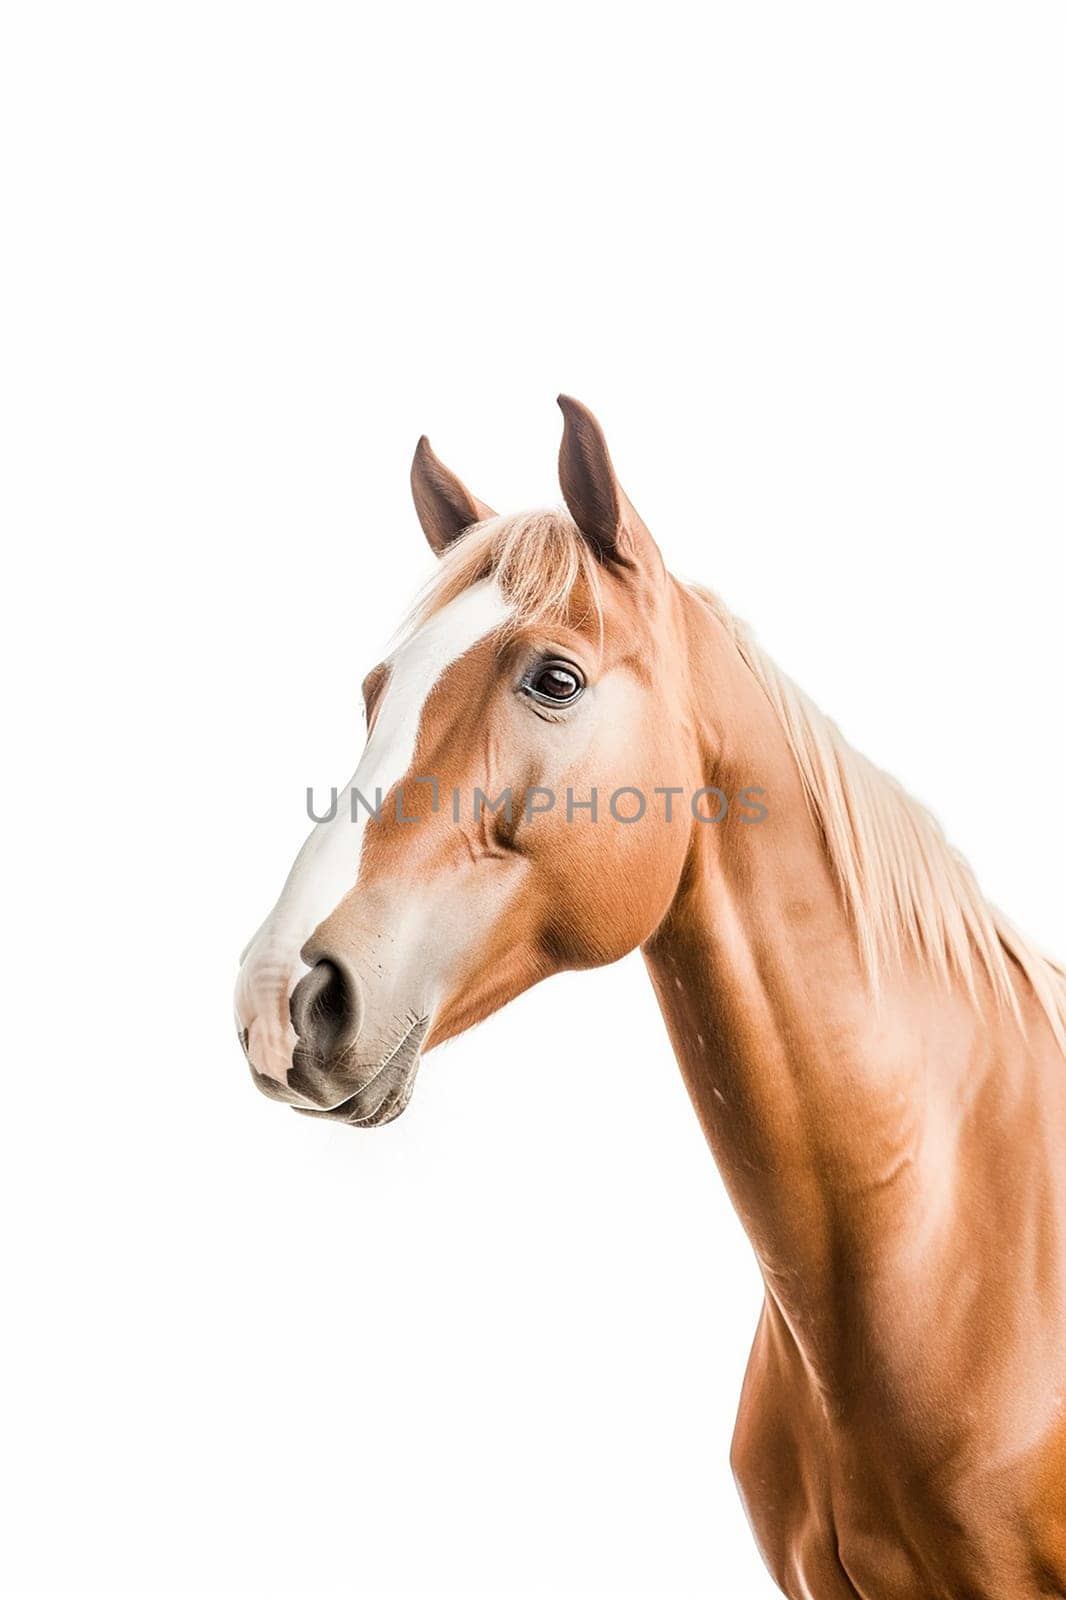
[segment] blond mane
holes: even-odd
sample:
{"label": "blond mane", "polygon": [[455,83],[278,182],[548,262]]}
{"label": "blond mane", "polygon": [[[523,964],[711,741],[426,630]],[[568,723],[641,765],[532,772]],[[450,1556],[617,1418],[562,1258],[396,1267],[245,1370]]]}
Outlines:
{"label": "blond mane", "polygon": [[[946,983],[959,980],[976,1003],[979,971],[983,971],[999,1003],[1022,1021],[1012,962],[1024,974],[1060,1045],[1066,1051],[1066,973],[1041,953],[984,897],[968,864],[948,843],[934,817],[888,775],[851,747],[836,727],[758,646],[748,629],[708,590],[690,587],[721,622],[776,713],[798,767],[810,810],[820,829],[865,968],[875,986],[880,973],[910,952]],[[570,615],[576,593],[602,626],[602,568],[567,512],[551,510],[494,518],[472,527],[445,555],[435,578],[417,606],[412,620],[421,622],[479,579],[494,575],[512,605],[514,625],[549,625]]]}
{"label": "blond mane", "polygon": [[765,692],[778,717],[800,772],[809,807],[823,834],[828,857],[852,922],[864,965],[874,982],[882,969],[910,951],[947,983],[957,977],[975,1001],[978,969],[983,969],[997,999],[1022,1021],[1011,962],[1021,970],[1050,1023],[1061,1048],[1066,1049],[1066,972],[1036,949],[982,893],[966,860],[950,846],[934,816],[894,779],[849,745],[834,723],[773,663],[741,622],[716,597],[701,588],[695,590],[728,630],[740,655]]}

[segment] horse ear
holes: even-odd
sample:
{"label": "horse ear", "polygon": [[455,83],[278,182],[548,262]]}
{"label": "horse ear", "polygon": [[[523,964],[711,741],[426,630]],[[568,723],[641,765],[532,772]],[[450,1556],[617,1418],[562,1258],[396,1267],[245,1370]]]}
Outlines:
{"label": "horse ear", "polygon": [[494,517],[492,509],[472,495],[462,482],[435,455],[426,436],[422,436],[416,448],[411,470],[411,485],[416,510],[428,542],[436,554],[440,555],[473,524]]}
{"label": "horse ear", "polygon": [[560,483],[567,507],[582,534],[602,561],[634,569],[646,569],[662,574],[662,561],[654,541],[617,480],[601,426],[588,408],[570,396],[560,395],[557,399],[565,420],[559,460]]}

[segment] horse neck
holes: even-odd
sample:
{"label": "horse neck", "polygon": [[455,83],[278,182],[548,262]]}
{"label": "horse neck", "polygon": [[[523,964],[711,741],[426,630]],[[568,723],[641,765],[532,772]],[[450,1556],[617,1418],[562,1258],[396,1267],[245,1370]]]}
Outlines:
{"label": "horse neck", "polygon": [[[693,691],[705,726],[700,758],[704,779],[731,795],[746,785],[762,785],[768,814],[762,823],[695,824],[691,850],[674,903],[644,953],[693,1104],[758,1257],[767,1287],[814,1367],[831,1365],[833,1345],[841,1343],[840,1306],[856,1300],[839,1292],[843,1279],[889,1267],[906,1215],[921,1216],[929,1121],[962,1092],[967,1073],[980,1077],[975,1040],[988,1037],[968,996],[943,990],[914,963],[872,985],[862,966],[820,832],[806,802],[795,761],[774,710],[718,620],[695,622]],[[936,1088],[930,1089],[929,1062],[935,1040]]]}

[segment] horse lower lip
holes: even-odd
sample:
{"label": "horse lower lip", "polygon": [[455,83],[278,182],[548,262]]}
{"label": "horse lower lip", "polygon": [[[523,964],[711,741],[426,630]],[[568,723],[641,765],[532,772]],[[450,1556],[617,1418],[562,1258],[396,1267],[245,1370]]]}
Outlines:
{"label": "horse lower lip", "polygon": [[[324,1115],[343,1120],[355,1109],[366,1090],[360,1090],[335,1106],[322,1109]],[[380,1097],[379,1103],[388,1097],[392,1090],[391,1082]],[[374,1114],[368,1111],[367,1115]]]}
{"label": "horse lower lip", "polygon": [[405,1089],[411,1075],[411,1068],[398,1075],[389,1074],[389,1081],[375,1103],[364,1112],[358,1113],[358,1102],[365,1090],[355,1094],[332,1108],[293,1107],[302,1114],[332,1120],[355,1126],[373,1126],[385,1111],[390,1113]]}
{"label": "horse lower lip", "polygon": [[[420,1047],[428,1030],[429,1018],[420,1018],[410,1026],[400,1042],[360,1088],[332,1106],[297,1105],[293,1108],[304,1114],[357,1124],[374,1124],[381,1113],[396,1106],[411,1082],[418,1065]],[[378,1090],[376,1098],[364,1111],[359,1111],[359,1102],[374,1089]]]}

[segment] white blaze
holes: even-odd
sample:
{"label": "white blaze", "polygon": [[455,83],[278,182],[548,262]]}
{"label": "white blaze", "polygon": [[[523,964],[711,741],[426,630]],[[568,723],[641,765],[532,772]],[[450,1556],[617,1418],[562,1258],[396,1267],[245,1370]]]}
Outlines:
{"label": "white blaze", "polygon": [[424,702],[445,669],[506,619],[510,611],[495,580],[484,580],[467,589],[423,624],[388,661],[390,672],[371,733],[355,773],[338,797],[335,815],[315,826],[298,854],[275,907],[247,949],[238,979],[235,999],[238,1027],[248,1030],[248,1054],[257,1071],[284,1083],[296,1041],[288,1006],[292,990],[308,970],[299,953],[315,929],[331,913],[357,882],[367,812],[362,804],[353,823],[351,797],[354,789],[373,807],[379,788],[383,797],[408,773],[414,754]]}

